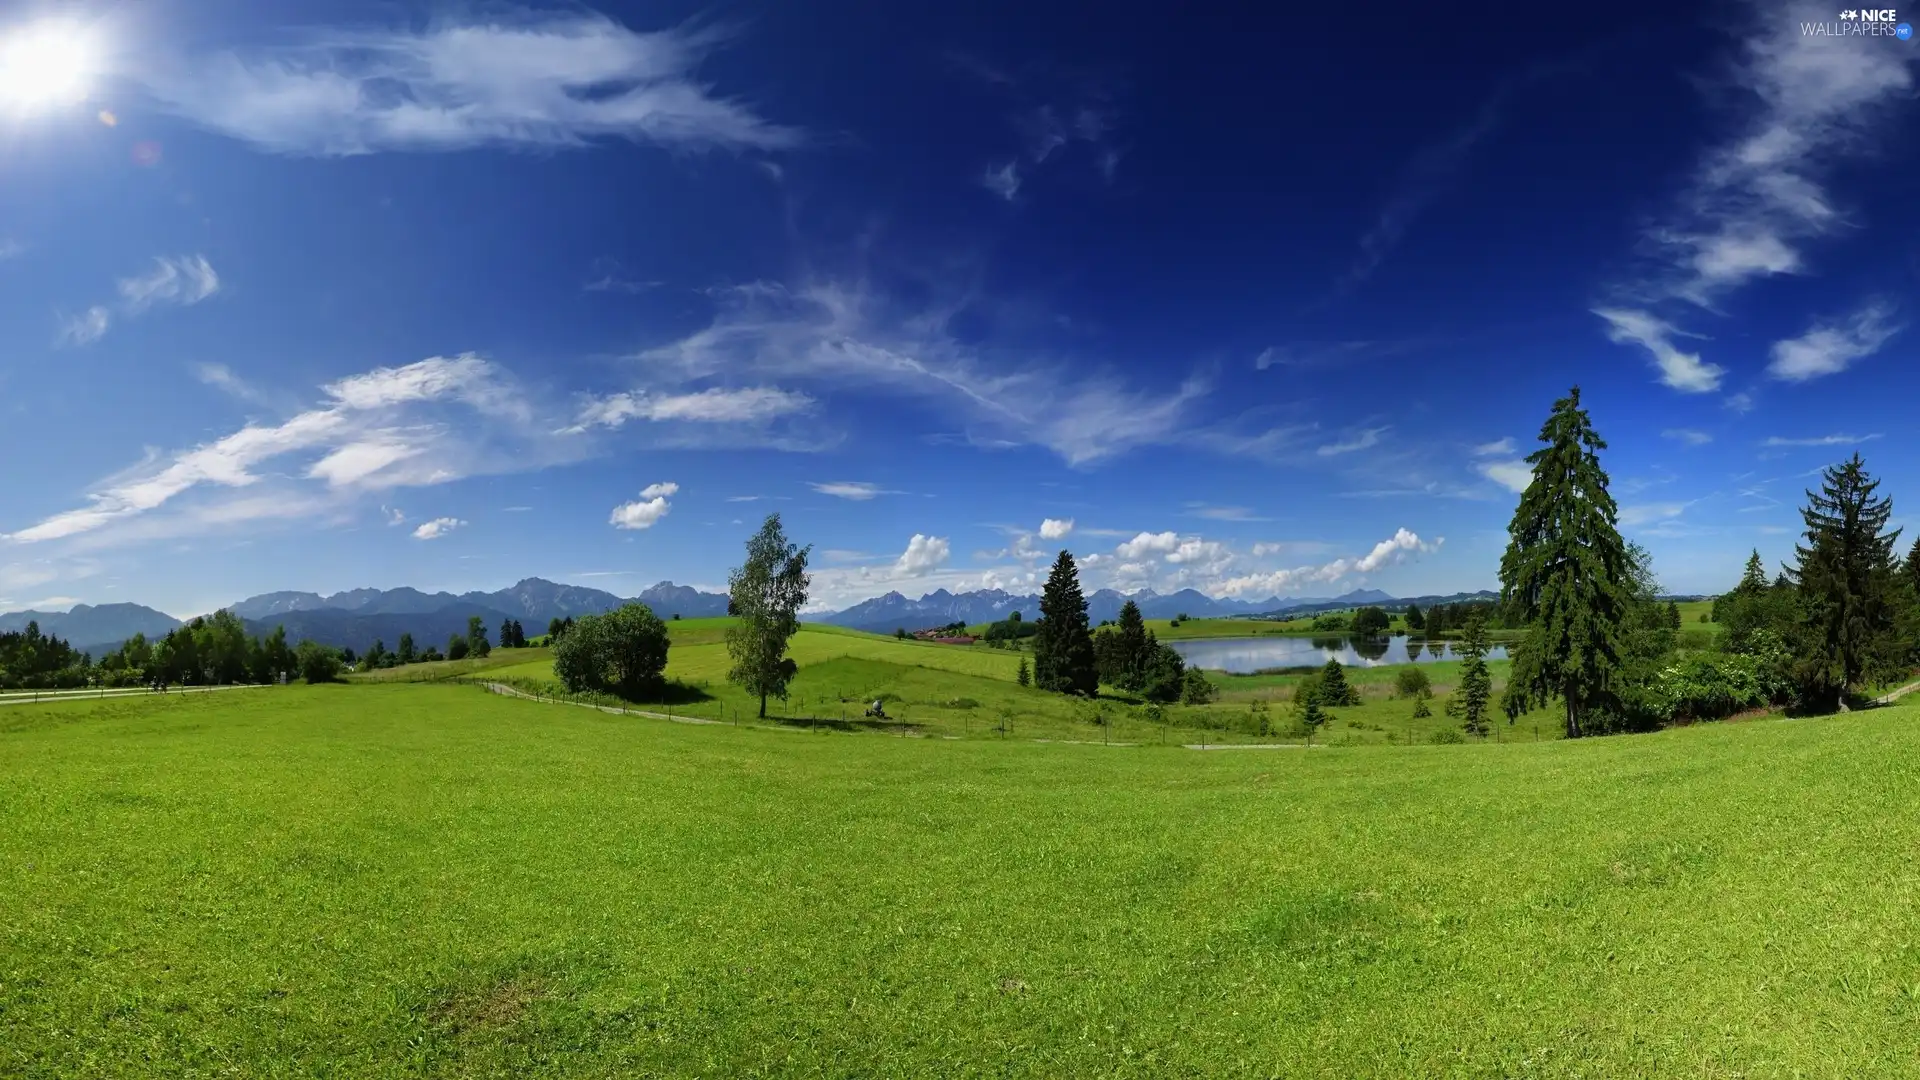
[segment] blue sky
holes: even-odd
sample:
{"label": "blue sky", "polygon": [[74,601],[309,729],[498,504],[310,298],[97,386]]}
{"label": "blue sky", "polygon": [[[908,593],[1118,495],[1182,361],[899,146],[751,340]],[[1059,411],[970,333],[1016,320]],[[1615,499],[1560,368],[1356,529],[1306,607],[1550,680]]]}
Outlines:
{"label": "blue sky", "polygon": [[1918,42],[1803,32],[1827,7],[1615,5],[1542,15],[1537,5],[1265,12],[1075,4],[464,7],[291,6],[174,2],[7,8],[0,43],[0,407],[11,446],[0,496],[0,609],[137,600],[183,616],[275,588],[498,588],[530,574],[630,593],[661,579],[718,588],[758,518],[775,509],[816,553],[816,607],[937,588],[1027,587],[1061,545],[1083,557],[1088,584],[1259,597],[1377,587],[1402,595],[1491,587],[1528,447],[1552,399],[1577,382],[1603,436],[1624,526],[1676,592],[1726,588],[1752,546],[1774,562],[1790,554],[1802,491],[1819,467],[1860,449],[1908,522],[1919,498],[1911,312],[1920,260],[1912,208]]}

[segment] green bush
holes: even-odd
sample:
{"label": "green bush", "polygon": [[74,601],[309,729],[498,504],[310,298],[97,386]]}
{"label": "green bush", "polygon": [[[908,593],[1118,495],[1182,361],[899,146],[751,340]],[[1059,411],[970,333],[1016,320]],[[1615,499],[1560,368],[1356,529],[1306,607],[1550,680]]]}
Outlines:
{"label": "green bush", "polygon": [[341,654],[332,648],[309,640],[301,642],[296,650],[296,662],[301,677],[309,684],[337,681],[344,663]]}
{"label": "green bush", "polygon": [[1425,670],[1415,665],[1407,665],[1396,674],[1395,685],[1396,692],[1400,697],[1414,698],[1431,694],[1431,681]]}
{"label": "green bush", "polygon": [[555,674],[572,693],[602,692],[632,699],[655,693],[662,687],[670,640],[665,624],[644,604],[633,603],[606,614],[583,616],[553,649]]}
{"label": "green bush", "polygon": [[1466,740],[1464,734],[1458,729],[1451,727],[1445,727],[1434,732],[1430,737],[1430,741],[1435,744],[1463,744]]}

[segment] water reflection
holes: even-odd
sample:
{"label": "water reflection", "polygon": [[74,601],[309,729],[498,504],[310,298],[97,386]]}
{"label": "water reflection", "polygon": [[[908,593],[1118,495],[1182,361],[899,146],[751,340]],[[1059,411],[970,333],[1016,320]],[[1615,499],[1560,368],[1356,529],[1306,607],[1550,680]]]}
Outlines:
{"label": "water reflection", "polygon": [[[1387,638],[1355,638],[1344,636],[1295,637],[1275,635],[1255,638],[1195,639],[1168,642],[1188,663],[1205,669],[1244,674],[1269,669],[1323,665],[1329,659],[1338,659],[1348,666],[1374,666],[1405,663],[1426,663],[1459,658],[1450,643],[1398,636]],[[1506,646],[1495,645],[1488,652],[1489,660],[1507,657]]]}

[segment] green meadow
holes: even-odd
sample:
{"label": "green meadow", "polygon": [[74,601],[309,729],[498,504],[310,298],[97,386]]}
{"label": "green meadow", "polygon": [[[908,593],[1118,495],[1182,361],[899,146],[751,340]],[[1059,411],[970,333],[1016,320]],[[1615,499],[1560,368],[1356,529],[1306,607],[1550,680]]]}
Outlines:
{"label": "green meadow", "polygon": [[[1094,702],[1017,686],[1016,670],[1030,652],[927,643],[807,623],[789,647],[800,668],[787,700],[770,702],[770,718],[781,724],[940,737],[1031,737],[1109,742],[1296,742],[1305,738],[1295,730],[1290,702],[1300,673],[1238,676],[1210,672],[1219,694],[1211,705],[1165,705],[1156,722],[1140,700],[1118,693]],[[756,720],[758,702],[726,681],[730,661],[724,644],[725,618],[669,622],[668,693],[657,701],[592,700],[694,718],[746,723]],[[1330,710],[1335,719],[1315,740],[1342,743],[1421,743],[1458,727],[1444,712],[1460,667],[1454,662],[1424,664],[1437,695],[1428,718],[1414,719],[1414,703],[1392,694],[1397,667],[1351,668],[1348,678],[1360,689],[1362,704]],[[485,660],[408,665],[353,677],[370,681],[429,681],[455,677],[504,683],[526,692],[565,697],[553,673],[549,649],[497,650]],[[1500,738],[1558,738],[1557,722],[1545,712],[1502,727]],[[875,700],[882,701],[887,720],[868,720],[864,711]],[[1503,684],[1507,661],[1490,662],[1498,686]]]}
{"label": "green meadow", "polygon": [[1350,745],[1260,752],[850,735],[824,727],[687,725],[507,698],[467,685],[401,683],[272,688],[243,694],[135,698],[0,709],[0,1076],[134,1076],[1516,1076],[1858,1077],[1910,1074],[1920,1046],[1920,818],[1920,694],[1898,706],[1818,719],[1709,724],[1635,737],[1452,746]]}

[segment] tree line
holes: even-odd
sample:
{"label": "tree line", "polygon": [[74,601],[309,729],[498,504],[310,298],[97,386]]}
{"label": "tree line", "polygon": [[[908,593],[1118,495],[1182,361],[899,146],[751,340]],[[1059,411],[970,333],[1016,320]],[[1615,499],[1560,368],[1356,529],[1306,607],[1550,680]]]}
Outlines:
{"label": "tree line", "polygon": [[1860,455],[1825,469],[1800,512],[1804,528],[1792,560],[1771,577],[1755,551],[1735,589],[1716,600],[1714,616],[1725,631],[1711,648],[1680,648],[1678,604],[1660,602],[1650,556],[1618,533],[1618,513],[1597,454],[1607,446],[1595,431],[1576,388],[1555,403],[1538,437],[1542,447],[1526,458],[1534,473],[1514,512],[1500,569],[1502,616],[1523,635],[1512,647],[1513,668],[1501,705],[1510,720],[1533,708],[1556,706],[1563,714],[1567,736],[1644,729],[1671,722],[1722,717],[1747,708],[1782,706],[1804,713],[1843,711],[1862,705],[1868,688],[1905,676],[1920,663],[1920,542],[1900,559],[1891,499],[1880,494]]}

